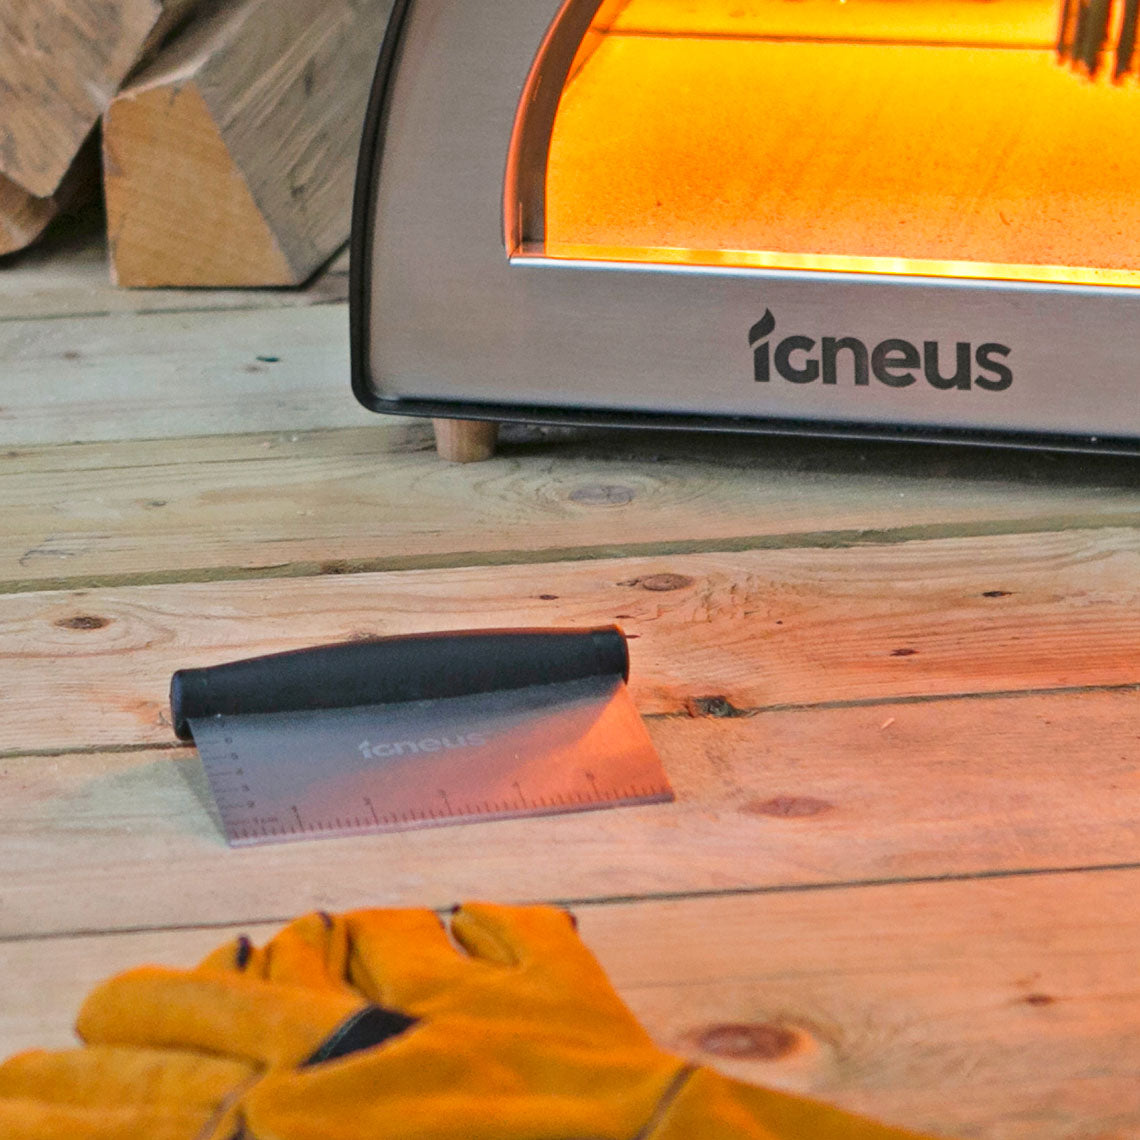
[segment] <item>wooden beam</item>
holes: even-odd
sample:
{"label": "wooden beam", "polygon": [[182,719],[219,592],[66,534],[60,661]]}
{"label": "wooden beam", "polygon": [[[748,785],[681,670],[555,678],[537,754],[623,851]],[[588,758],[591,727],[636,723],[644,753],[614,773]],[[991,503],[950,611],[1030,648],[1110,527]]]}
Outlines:
{"label": "wooden beam", "polygon": [[198,0],[9,0],[0,7],[0,173],[37,199],[52,198],[81,147],[129,73],[189,11]]}
{"label": "wooden beam", "polygon": [[392,0],[245,0],[211,9],[185,31],[113,102],[104,124],[105,178],[112,263],[117,283],[128,286],[224,286],[291,285],[307,279],[345,240],[349,231],[353,181],[366,100]]}

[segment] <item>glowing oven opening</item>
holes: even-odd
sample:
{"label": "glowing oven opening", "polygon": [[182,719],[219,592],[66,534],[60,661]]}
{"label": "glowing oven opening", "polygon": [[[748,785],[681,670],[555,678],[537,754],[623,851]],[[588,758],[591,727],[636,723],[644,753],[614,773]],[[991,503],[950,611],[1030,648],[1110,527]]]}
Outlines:
{"label": "glowing oven opening", "polygon": [[[584,0],[572,54],[564,52],[565,81],[544,135],[544,177],[534,182],[544,200],[518,234],[521,250],[561,259],[882,273],[1118,285],[1140,285],[1140,86],[1131,74],[1137,0],[1069,0],[1064,9],[1054,0],[602,0]],[[1090,11],[1102,13],[1100,27],[1089,29]]]}

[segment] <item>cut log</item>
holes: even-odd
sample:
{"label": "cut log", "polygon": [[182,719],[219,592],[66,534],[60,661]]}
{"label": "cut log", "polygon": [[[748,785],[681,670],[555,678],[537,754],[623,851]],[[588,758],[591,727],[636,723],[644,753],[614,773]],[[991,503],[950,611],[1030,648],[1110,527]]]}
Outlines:
{"label": "cut log", "polygon": [[40,237],[50,223],[60,214],[76,209],[94,197],[99,187],[98,148],[87,144],[81,150],[55,192],[46,198],[36,197],[0,173],[0,256],[16,252],[30,245]]}
{"label": "cut log", "polygon": [[78,152],[130,72],[148,55],[199,0],[7,0],[0,10],[0,173],[34,198],[47,199],[55,195]]}
{"label": "cut log", "polygon": [[50,198],[41,199],[33,197],[12,181],[0,175],[0,256],[23,249],[40,236],[57,212],[54,200]]}
{"label": "cut log", "polygon": [[219,286],[293,285],[304,281],[342,245],[349,232],[354,172],[367,97],[393,0],[242,0],[204,12],[113,102],[104,123],[105,181],[113,272],[118,283],[127,286]]}

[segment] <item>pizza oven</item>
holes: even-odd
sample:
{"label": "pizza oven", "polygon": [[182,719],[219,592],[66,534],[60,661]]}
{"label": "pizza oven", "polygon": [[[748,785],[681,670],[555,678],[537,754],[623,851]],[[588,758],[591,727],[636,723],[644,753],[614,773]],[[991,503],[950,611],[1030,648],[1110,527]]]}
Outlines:
{"label": "pizza oven", "polygon": [[837,0],[397,0],[379,64],[361,157],[353,238],[352,306],[354,392],[372,410],[449,419],[637,425],[1008,443],[1129,452],[1140,438],[1140,86],[1134,76],[1136,0]]}

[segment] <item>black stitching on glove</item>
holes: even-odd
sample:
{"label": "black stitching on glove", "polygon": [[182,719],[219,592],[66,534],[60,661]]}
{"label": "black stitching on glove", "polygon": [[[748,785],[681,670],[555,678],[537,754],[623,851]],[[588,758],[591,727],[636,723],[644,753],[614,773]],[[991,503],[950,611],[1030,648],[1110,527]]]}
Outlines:
{"label": "black stitching on glove", "polygon": [[378,1046],[401,1034],[417,1023],[415,1019],[400,1013],[377,1006],[367,1006],[343,1023],[305,1063],[302,1067],[308,1067],[338,1059]]}
{"label": "black stitching on glove", "polygon": [[252,956],[253,948],[251,940],[246,936],[240,936],[236,952],[236,966],[238,970],[244,971],[248,965]]}

